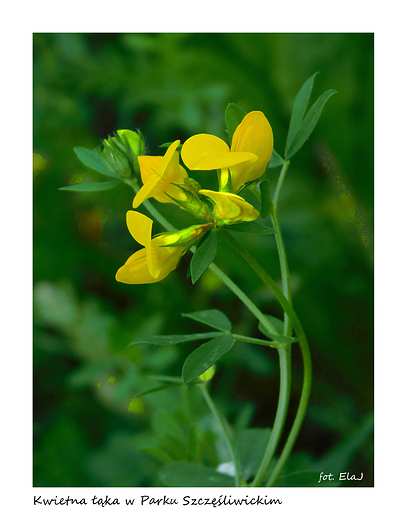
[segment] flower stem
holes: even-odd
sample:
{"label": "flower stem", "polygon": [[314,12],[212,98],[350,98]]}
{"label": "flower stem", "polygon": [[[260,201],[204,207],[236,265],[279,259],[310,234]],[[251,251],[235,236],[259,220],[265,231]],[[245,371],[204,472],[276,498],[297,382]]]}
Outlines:
{"label": "flower stem", "polygon": [[245,343],[249,343],[253,344],[269,346],[275,347],[277,343],[277,341],[271,341],[263,340],[256,338],[249,337],[237,334],[232,334],[232,335],[237,341],[241,341]]}
{"label": "flower stem", "polygon": [[261,485],[267,472],[281,436],[287,413],[288,407],[291,382],[291,349],[287,346],[280,346],[278,350],[280,361],[280,386],[279,397],[275,419],[269,441],[261,463],[256,475],[251,485],[253,487]]}
{"label": "flower stem", "polygon": [[[270,465],[276,450],[284,427],[290,398],[291,388],[291,344],[278,348],[280,360],[280,388],[279,397],[276,415],[270,439],[257,473],[251,485],[256,486],[262,482]],[[285,161],[281,170],[271,205],[270,215],[275,232],[275,236],[280,264],[283,293],[290,305],[292,301],[289,270],[285,248],[277,212],[278,201],[284,179],[288,169],[289,161]],[[292,327],[287,313],[284,313],[284,335],[292,335]],[[261,196],[257,188],[253,189],[257,191],[256,195],[261,199]]]}
{"label": "flower stem", "polygon": [[290,454],[300,430],[307,409],[311,390],[312,376],[312,365],[309,347],[307,343],[306,345],[301,345],[301,351],[303,359],[304,369],[304,374],[302,391],[299,405],[293,425],[282,452],[276,465],[266,485],[270,487],[274,485],[278,479],[285,464]]}
{"label": "flower stem", "polygon": [[278,201],[282,187],[290,162],[289,160],[285,161],[284,160],[283,168],[282,166],[277,184],[273,197],[273,205],[276,210],[278,203]]}
{"label": "flower stem", "polygon": [[216,418],[220,426],[223,433],[224,439],[228,447],[230,454],[232,458],[235,470],[235,486],[240,488],[240,472],[239,465],[236,453],[226,425],[224,420],[217,408],[208,391],[207,392],[206,384],[201,384],[203,385],[199,385],[202,391],[204,397],[211,411]]}
{"label": "flower stem", "polygon": [[266,486],[272,486],[278,478],[290,454],[298,434],[307,409],[311,389],[312,373],[312,366],[310,352],[308,342],[305,333],[301,324],[289,301],[276,283],[252,256],[224,228],[222,232],[234,246],[237,250],[249,264],[275,296],[279,302],[295,330],[299,342],[304,365],[304,375],[302,392],[298,409],[292,428],[282,453],[276,466]]}
{"label": "flower stem", "polygon": [[210,270],[219,277],[219,278],[244,304],[248,309],[270,333],[279,335],[276,329],[271,324],[264,314],[260,310],[239,287],[215,264],[213,262],[209,267]]}

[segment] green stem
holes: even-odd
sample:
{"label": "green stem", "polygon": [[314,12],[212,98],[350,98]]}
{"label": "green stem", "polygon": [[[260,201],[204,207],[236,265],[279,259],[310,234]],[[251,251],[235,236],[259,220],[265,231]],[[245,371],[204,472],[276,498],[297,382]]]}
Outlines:
{"label": "green stem", "polygon": [[275,334],[280,335],[276,329],[274,328],[266,317],[260,310],[239,287],[215,264],[213,262],[209,267],[210,270],[219,277],[219,278],[244,304],[248,309],[271,334]]}
{"label": "green stem", "polygon": [[226,425],[224,420],[207,390],[206,385],[202,384],[204,385],[199,385],[202,391],[204,397],[211,411],[216,418],[222,430],[226,444],[227,444],[230,454],[232,458],[235,470],[235,483],[236,487],[240,487],[240,472],[239,465],[236,453]]}
{"label": "green stem", "polygon": [[[290,398],[291,388],[291,345],[287,345],[284,349],[279,348],[280,362],[280,388],[279,397],[276,415],[270,439],[252,486],[257,486],[262,482],[274,456],[276,450],[284,427]],[[280,264],[283,293],[291,305],[291,293],[290,278],[287,259],[283,238],[277,212],[278,201],[284,179],[290,162],[286,161],[281,169],[276,189],[274,195],[270,215],[275,232],[275,236]],[[292,335],[292,329],[288,315],[284,312],[284,335]]]}
{"label": "green stem", "polygon": [[256,475],[251,485],[253,487],[261,485],[267,472],[281,436],[287,413],[288,408],[291,382],[291,347],[281,346],[278,349],[280,360],[280,386],[279,397],[276,414],[270,438],[261,463]]}
{"label": "green stem", "polygon": [[250,254],[246,249],[241,246],[229,232],[222,228],[221,231],[224,236],[232,243],[237,250],[249,264],[271,291],[274,295],[291,321],[296,331],[299,342],[307,346],[308,346],[305,333],[299,320],[290,303],[276,283],[260,265]]}
{"label": "green stem", "polygon": [[290,303],[276,283],[260,265],[226,230],[222,229],[222,233],[228,238],[237,250],[249,264],[275,296],[287,315],[296,333],[299,342],[304,365],[304,377],[301,397],[295,420],[291,431],[279,460],[267,484],[269,486],[273,485],[276,481],[282,470],[290,454],[298,434],[307,409],[311,389],[312,373],[312,366],[309,345],[303,328],[299,320]]}
{"label": "green stem", "polygon": [[[286,253],[279,221],[276,209],[274,206],[270,214],[275,232],[275,236],[277,247],[280,263],[281,274],[283,293],[290,304],[292,303],[290,276],[287,259]],[[286,312],[284,318],[284,335],[292,335],[290,321]]]}
{"label": "green stem", "polygon": [[[273,198],[272,207],[270,214],[272,222],[275,232],[275,236],[279,258],[280,264],[283,293],[291,305],[292,302],[290,276],[286,252],[279,220],[277,210],[278,201],[284,179],[288,169],[289,161],[286,161],[282,167],[275,192]],[[284,335],[291,335],[291,325],[287,314],[285,312],[284,321]]]}
{"label": "green stem", "polygon": [[278,203],[278,201],[281,190],[290,162],[288,159],[287,161],[285,161],[281,170],[280,173],[276,188],[273,197],[273,205],[276,210]]}
{"label": "green stem", "polygon": [[266,485],[267,486],[273,486],[277,481],[294,445],[307,410],[311,390],[312,376],[312,363],[309,348],[301,348],[302,358],[303,356],[304,372],[303,386],[299,405],[295,419],[292,428],[280,457]]}
{"label": "green stem", "polygon": [[269,346],[276,346],[277,342],[276,340],[275,342],[268,340],[270,341],[263,340],[256,338],[249,337],[237,334],[232,334],[232,335],[237,341],[241,341],[247,343]]}

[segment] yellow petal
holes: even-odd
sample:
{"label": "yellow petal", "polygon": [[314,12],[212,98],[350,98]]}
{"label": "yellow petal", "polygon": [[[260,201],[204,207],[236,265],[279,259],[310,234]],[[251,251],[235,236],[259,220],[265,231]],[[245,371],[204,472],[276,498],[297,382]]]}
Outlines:
{"label": "yellow petal", "polygon": [[116,274],[116,279],[118,282],[130,284],[140,284],[153,283],[159,281],[158,279],[154,278],[148,270],[147,265],[145,249],[141,249],[129,257],[129,258],[123,266],[119,268]]}
{"label": "yellow petal", "polygon": [[157,169],[157,173],[162,176],[174,156],[178,156],[178,152],[176,150],[179,144],[180,144],[180,140],[178,140],[174,142],[168,147],[166,152],[160,163],[159,167]]}
{"label": "yellow petal", "polygon": [[135,240],[140,244],[144,246],[147,246],[151,240],[151,236],[153,221],[146,216],[138,212],[134,211],[128,211],[126,214],[126,222],[130,233]]}
{"label": "yellow petal", "polygon": [[133,207],[136,209],[145,200],[153,196],[154,196],[154,191],[157,185],[161,179],[158,175],[154,174],[153,173],[143,185],[137,193],[133,200]]}
{"label": "yellow petal", "polygon": [[180,141],[178,140],[171,144],[164,156],[143,156],[139,157],[140,171],[143,185],[133,200],[133,207],[136,208],[147,198],[153,197],[160,202],[169,203],[173,203],[173,201],[167,194],[178,200],[185,200],[185,196],[182,190],[174,185],[179,184],[183,184],[187,174],[185,170],[179,163],[179,154],[176,149]]}
{"label": "yellow petal", "polygon": [[200,190],[199,193],[209,197],[215,203],[213,211],[213,214],[215,218],[227,224],[254,220],[259,216],[259,212],[250,204],[241,197],[235,194],[223,192],[218,192],[210,190]]}
{"label": "yellow petal", "polygon": [[258,159],[253,153],[247,152],[241,152],[231,153],[228,145],[221,139],[213,135],[207,134],[198,134],[188,139],[183,145],[181,151],[181,157],[186,166],[192,170],[210,170],[224,168],[243,163],[250,163]]}
{"label": "yellow petal", "polygon": [[129,257],[125,264],[116,272],[116,280],[119,282],[129,284],[148,284],[158,282],[165,278],[169,273],[177,267],[177,263],[175,264],[167,261],[164,265],[157,277],[153,277],[148,268],[147,264],[146,251],[145,249],[141,249]]}
{"label": "yellow petal", "polygon": [[143,184],[147,183],[150,178],[155,175],[160,163],[163,159],[163,156],[138,156],[138,160],[140,168],[140,173]]}
{"label": "yellow petal", "polygon": [[246,115],[235,131],[232,139],[231,152],[246,152],[250,151],[258,157],[257,161],[247,166],[238,165],[231,169],[232,183],[235,192],[241,189],[243,185],[260,177],[264,172],[268,164],[271,157],[274,142],[272,129],[267,119],[262,112],[254,111]]}
{"label": "yellow petal", "polygon": [[183,246],[165,247],[161,247],[164,243],[164,239],[165,235],[156,237],[152,240],[149,248],[146,248],[148,268],[152,276],[156,279],[162,279],[168,275],[172,270],[176,269],[180,259],[186,248]]}

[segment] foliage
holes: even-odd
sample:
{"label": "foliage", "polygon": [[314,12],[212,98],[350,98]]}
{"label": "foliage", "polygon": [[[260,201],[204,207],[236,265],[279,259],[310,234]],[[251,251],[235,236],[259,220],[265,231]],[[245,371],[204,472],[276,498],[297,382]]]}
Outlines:
{"label": "foliage", "polygon": [[[210,383],[214,399],[236,433],[234,441],[246,478],[252,478],[255,458],[247,455],[247,445],[262,446],[277,405],[278,385],[277,359],[270,350],[239,341],[229,350],[229,332],[258,338],[258,323],[205,266],[215,247],[209,241],[194,262],[193,282],[186,275],[191,257],[182,259],[179,269],[158,284],[148,287],[119,285],[113,275],[134,248],[122,218],[134,195],[128,187],[117,181],[94,154],[87,159],[99,161],[97,170],[85,167],[78,159],[119,128],[142,129],[150,154],[170,138],[184,140],[193,133],[204,131],[227,139],[223,114],[229,103],[228,135],[236,128],[234,106],[263,111],[272,123],[277,153],[272,156],[272,166],[298,149],[280,198],[279,211],[289,257],[296,311],[306,325],[314,360],[314,383],[309,411],[290,462],[278,485],[314,485],[321,468],[343,468],[339,462],[347,460],[347,469],[367,475],[359,485],[372,485],[371,409],[373,404],[372,174],[372,88],[373,36],[364,34],[34,34],[34,151],[42,160],[34,180],[34,486],[145,486],[184,485],[175,479],[182,475],[200,480],[200,466],[215,468],[230,461],[227,448],[196,385],[182,385],[183,368],[199,346],[227,337]],[[282,318],[278,305],[220,236],[216,246],[226,273],[243,287],[254,287],[254,301],[268,314]],[[324,92],[333,85],[338,92],[331,100],[309,139],[314,113],[322,103],[305,92],[285,143],[295,95],[308,77]],[[242,232],[239,237],[277,279],[279,275],[275,241]],[[135,339],[164,335],[206,335],[204,342],[132,343]],[[171,204],[162,211],[179,229],[188,225],[183,212]],[[300,396],[301,374],[298,352],[293,348],[293,395]],[[201,311],[215,308],[224,312],[217,325]],[[128,410],[130,401],[139,397],[144,405],[144,414]],[[272,168],[264,180],[274,189],[277,176]],[[232,477],[217,472],[222,486]],[[92,184],[102,190],[95,193],[83,189]],[[76,193],[58,190],[68,184]],[[167,391],[151,391],[165,386]]]}

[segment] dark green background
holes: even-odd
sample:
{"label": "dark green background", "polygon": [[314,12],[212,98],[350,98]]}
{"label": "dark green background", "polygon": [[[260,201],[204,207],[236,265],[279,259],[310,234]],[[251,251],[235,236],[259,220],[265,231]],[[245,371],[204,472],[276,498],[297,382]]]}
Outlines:
{"label": "dark green background", "polygon": [[[180,375],[184,359],[196,345],[126,347],[139,334],[177,334],[208,330],[181,317],[181,313],[217,307],[228,315],[237,334],[258,335],[257,324],[242,304],[208,273],[193,287],[187,276],[188,256],[166,280],[149,286],[128,286],[115,282],[114,273],[137,248],[125,225],[125,212],[131,208],[133,193],[126,185],[101,193],[77,193],[58,191],[60,187],[83,178],[87,181],[108,180],[81,165],[73,151],[74,146],[94,148],[115,129],[142,129],[150,155],[163,155],[158,145],[177,139],[183,141],[194,133],[208,132],[225,138],[224,108],[232,101],[247,111],[262,110],[273,126],[276,150],[283,155],[290,114],[296,93],[307,78],[318,70],[312,100],[331,87],[339,92],[329,100],[312,136],[292,161],[280,200],[280,216],[292,277],[294,306],[309,336],[314,364],[314,382],[309,411],[294,451],[291,471],[324,457],[336,446],[349,445],[373,405],[373,34],[34,34],[34,152],[44,159],[34,161],[34,486],[161,486],[156,474],[163,462],[186,457],[192,422],[199,424],[203,463],[214,466],[227,459],[221,446],[214,454],[208,448],[215,434],[204,402],[194,390],[190,394],[176,389],[146,396],[144,416],[129,413],[126,406],[134,395],[157,384],[149,374]],[[247,427],[270,427],[273,421],[278,395],[278,369],[276,352],[238,343],[218,364],[211,391],[215,401],[237,430]],[[226,242],[221,241],[217,263],[265,312],[282,317],[276,301]],[[373,486],[373,442],[371,436],[357,443],[337,471],[364,472],[363,486]],[[276,280],[280,277],[274,238],[246,239],[245,245]],[[301,358],[294,346],[293,401],[288,420],[292,421],[301,391]],[[164,214],[176,226],[190,225],[189,217],[171,205],[161,205]],[[267,176],[275,183],[278,171],[273,169]]]}

